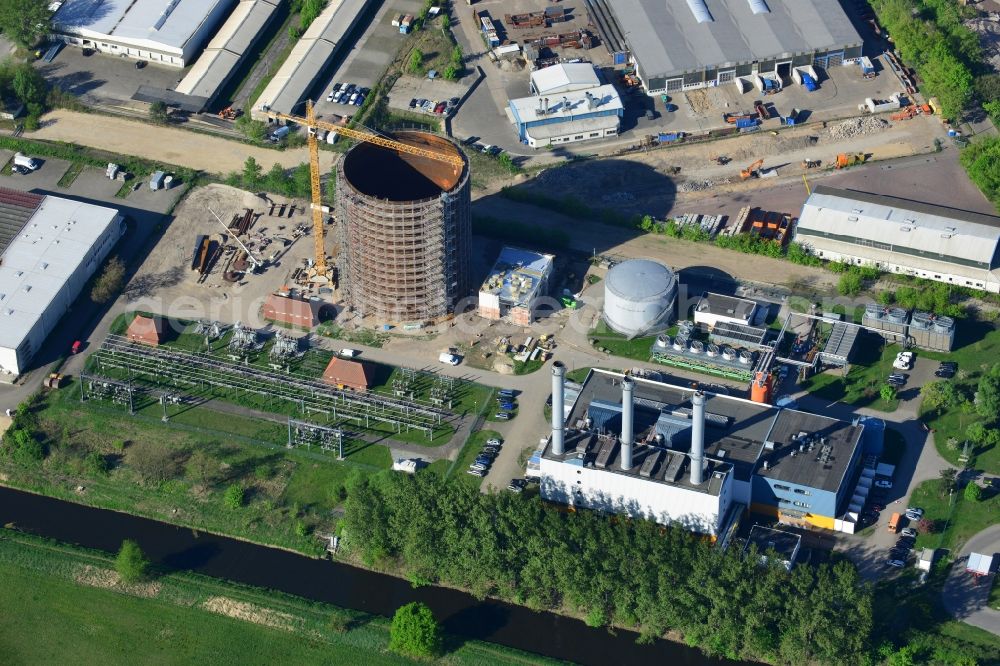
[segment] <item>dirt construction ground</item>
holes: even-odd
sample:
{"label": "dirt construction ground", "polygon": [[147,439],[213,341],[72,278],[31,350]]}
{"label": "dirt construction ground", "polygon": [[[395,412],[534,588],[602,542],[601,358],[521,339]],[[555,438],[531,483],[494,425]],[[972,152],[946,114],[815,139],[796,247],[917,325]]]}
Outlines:
{"label": "dirt construction ground", "polygon": [[301,236],[285,249],[281,241],[273,241],[263,250],[259,249],[260,241],[250,247],[257,257],[269,257],[276,251],[283,253],[261,273],[247,276],[237,285],[221,278],[226,257],[221,257],[203,283],[199,283],[199,274],[190,268],[198,235],[226,234],[212,212],[216,213],[228,224],[234,215],[252,207],[258,216],[244,242],[252,243],[258,235],[292,239],[294,228],[300,225],[312,226],[305,203],[271,195],[271,200],[277,203],[297,203],[297,211],[291,216],[269,217],[270,205],[256,195],[223,185],[210,185],[193,190],[174,212],[174,218],[123,293],[129,309],[153,312],[189,320],[208,319],[229,323],[240,321],[259,329],[268,325],[260,316],[260,308],[268,295],[286,283],[291,274],[313,251],[312,235]]}
{"label": "dirt construction ground", "polygon": [[[157,126],[110,116],[97,116],[60,109],[45,115],[41,129],[26,135],[31,138],[71,142],[124,155],[137,155],[148,159],[216,174],[224,174],[242,170],[245,160],[251,156],[266,170],[276,162],[289,169],[309,160],[306,147],[281,151],[264,148],[175,128]],[[325,172],[330,170],[334,157],[330,152],[320,152],[321,166]]]}

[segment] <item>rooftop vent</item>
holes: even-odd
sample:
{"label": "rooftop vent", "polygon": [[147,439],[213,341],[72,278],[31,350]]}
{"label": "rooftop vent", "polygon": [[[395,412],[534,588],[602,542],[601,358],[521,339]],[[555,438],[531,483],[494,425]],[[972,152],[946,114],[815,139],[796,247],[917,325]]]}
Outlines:
{"label": "rooftop vent", "polygon": [[706,5],[705,0],[687,0],[689,7],[698,23],[714,22],[714,20]]}
{"label": "rooftop vent", "polygon": [[754,15],[770,13],[770,10],[765,0],[749,0],[750,9]]}

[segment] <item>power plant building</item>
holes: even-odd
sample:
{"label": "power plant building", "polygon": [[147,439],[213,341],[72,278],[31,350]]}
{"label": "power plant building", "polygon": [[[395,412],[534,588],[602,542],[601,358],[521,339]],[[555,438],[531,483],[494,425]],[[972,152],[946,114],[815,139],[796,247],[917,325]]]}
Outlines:
{"label": "power plant building", "polygon": [[542,254],[513,247],[504,247],[496,262],[479,291],[478,306],[479,315],[487,319],[494,320],[509,318],[512,323],[522,326],[529,326],[535,320],[535,309],[539,298],[547,294],[554,261],[553,255]]}
{"label": "power plant building", "polygon": [[621,98],[613,84],[603,86],[548,95],[539,95],[509,100],[507,111],[521,142],[535,148],[596,139],[618,135],[624,110]]}
{"label": "power plant building", "polygon": [[795,240],[821,259],[873,266],[885,272],[898,273],[1000,294],[1000,261],[997,256],[1000,239],[1000,217],[955,209],[895,197],[817,186],[807,200],[796,227]]}
{"label": "power plant building", "polygon": [[201,48],[206,43],[235,4],[234,0],[58,0],[50,4],[55,10],[52,21],[54,37],[70,44],[112,55],[133,58],[173,67],[182,68],[189,66]]}
{"label": "power plant building", "polygon": [[[451,314],[459,300],[471,294],[471,199],[468,163],[460,169],[442,160],[391,151],[363,141],[352,148],[337,165],[336,204],[340,250],[337,257],[340,282],[349,308],[362,318],[375,318],[377,323],[427,323]],[[395,134],[397,140],[454,157],[463,155],[449,139],[424,132],[408,131]]]}
{"label": "power plant building", "polygon": [[551,437],[538,456],[542,498],[555,502],[649,519],[664,524],[677,524],[695,532],[722,537],[747,509],[777,518],[782,523],[852,532],[857,520],[858,498],[872,486],[874,471],[861,469],[863,426],[801,412],[600,370],[592,370],[577,396],[574,392],[567,419],[559,419],[565,408],[565,394],[560,395],[565,368],[553,367],[553,417]]}
{"label": "power plant building", "polygon": [[595,17],[605,42],[612,51],[628,53],[648,94],[655,95],[726,84],[738,79],[748,80],[756,75],[791,77],[793,67],[817,66],[831,68],[862,57],[862,39],[839,3],[831,0],[643,0],[593,0],[589,4],[597,9]]}
{"label": "power plant building", "polygon": [[632,259],[614,265],[609,271],[605,280],[605,297],[603,317],[608,326],[618,333],[631,337],[661,332],[667,328],[675,318],[678,287],[677,275],[669,268],[654,261],[642,259]]}
{"label": "power plant building", "polygon": [[48,336],[72,305],[86,283],[98,269],[125,231],[124,219],[116,209],[84,203],[54,196],[44,196],[0,188],[0,374],[16,377],[24,373]]}

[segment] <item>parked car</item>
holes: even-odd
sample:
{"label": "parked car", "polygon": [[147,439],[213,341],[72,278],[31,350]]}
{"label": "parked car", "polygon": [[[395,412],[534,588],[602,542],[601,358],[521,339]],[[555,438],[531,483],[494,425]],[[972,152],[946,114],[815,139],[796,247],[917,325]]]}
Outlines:
{"label": "parked car", "polygon": [[500,155],[503,151],[502,147],[496,146],[491,146],[487,152],[490,155],[495,157]]}
{"label": "parked car", "polygon": [[78,340],[72,343],[71,348],[71,353],[75,355],[81,351],[82,347],[82,342]]}
{"label": "parked car", "polygon": [[525,480],[520,478],[515,478],[510,481],[508,486],[508,490],[517,493],[523,492],[524,489],[527,484]]}
{"label": "parked car", "polygon": [[915,521],[919,521],[923,517],[924,511],[919,508],[914,508],[910,507],[905,512],[905,516],[910,520]]}
{"label": "parked car", "polygon": [[506,412],[499,412],[494,415],[494,418],[497,420],[505,421],[510,419],[510,414]]}
{"label": "parked car", "polygon": [[446,108],[446,104],[442,102],[437,103],[432,111],[436,114],[442,114]]}
{"label": "parked car", "polygon": [[417,106],[417,99],[413,98],[411,98],[410,102],[409,100],[408,108],[413,109]]}
{"label": "parked car", "polygon": [[887,561],[887,565],[893,567],[897,568],[901,568],[905,566],[905,562],[901,560],[897,559],[890,559]]}
{"label": "parked car", "polygon": [[371,89],[368,87],[361,87],[358,89],[361,94],[361,95],[366,96],[370,93]]}
{"label": "parked car", "polygon": [[901,530],[901,534],[905,537],[915,539],[917,535],[917,530],[908,527]]}
{"label": "parked car", "polygon": [[490,144],[486,144],[486,145],[482,147],[481,152],[485,154],[489,154],[489,153],[493,148],[494,146]]}
{"label": "parked car", "polygon": [[468,474],[478,477],[483,478],[486,474],[486,470],[471,468],[467,470]]}
{"label": "parked car", "polygon": [[515,391],[510,389],[500,389],[497,394],[502,397],[506,397],[511,398],[515,397]]}
{"label": "parked car", "polygon": [[500,446],[502,445],[502,441],[496,438],[492,438],[486,441],[486,445]]}
{"label": "parked car", "polygon": [[940,368],[935,371],[935,376],[940,378],[949,379],[955,376],[955,371],[948,369]]}
{"label": "parked car", "polygon": [[879,488],[887,489],[891,489],[893,485],[891,480],[883,479],[877,479],[875,482],[875,486]]}
{"label": "parked car", "polygon": [[472,469],[478,469],[484,471],[488,469],[489,465],[487,464],[474,462],[474,463],[470,465],[471,470]]}
{"label": "parked car", "polygon": [[914,360],[914,356],[913,352],[906,351],[904,352],[899,352],[893,364],[894,368],[902,370],[909,370],[911,367]]}
{"label": "parked car", "polygon": [[516,409],[516,405],[512,403],[500,403],[500,409],[504,411],[513,411]]}
{"label": "parked car", "polygon": [[354,93],[357,89],[359,87],[355,84],[351,83],[346,86],[345,91],[349,95]]}
{"label": "parked car", "polygon": [[445,352],[439,355],[439,361],[453,366],[457,366],[461,362],[461,357],[451,353]]}

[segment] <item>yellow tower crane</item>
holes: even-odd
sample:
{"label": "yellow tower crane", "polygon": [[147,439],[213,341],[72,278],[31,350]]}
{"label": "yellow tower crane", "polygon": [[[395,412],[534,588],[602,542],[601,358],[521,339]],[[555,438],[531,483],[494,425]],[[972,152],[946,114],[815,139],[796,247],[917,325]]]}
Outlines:
{"label": "yellow tower crane", "polygon": [[363,131],[317,120],[312,100],[307,100],[305,117],[271,111],[267,111],[268,117],[282,121],[295,123],[308,128],[308,143],[311,183],[312,214],[315,258],[309,281],[316,283],[330,283],[332,279],[332,271],[327,264],[324,237],[324,231],[317,131],[322,129],[342,135],[349,138],[374,144],[386,149],[448,163],[455,166],[457,176],[464,167],[464,161],[461,155],[445,153],[404,143],[366,131]]}

